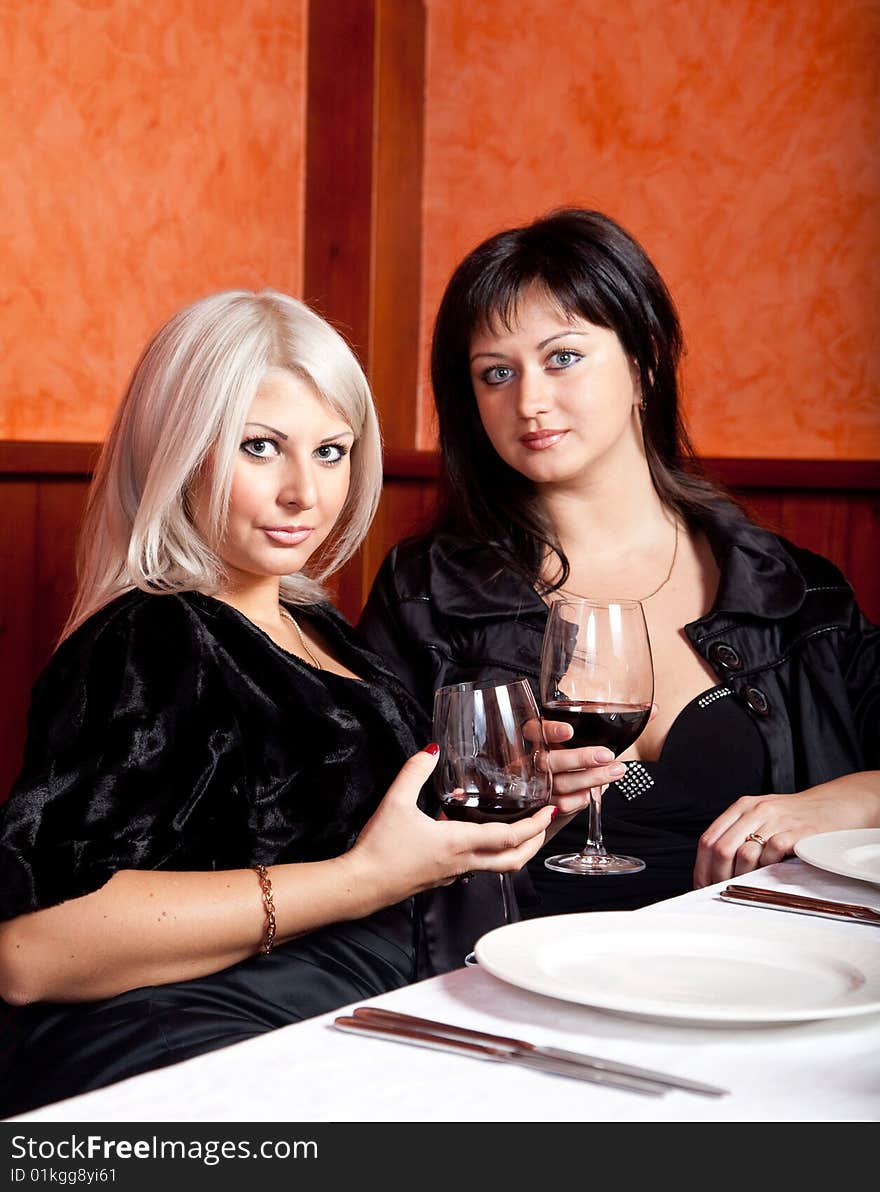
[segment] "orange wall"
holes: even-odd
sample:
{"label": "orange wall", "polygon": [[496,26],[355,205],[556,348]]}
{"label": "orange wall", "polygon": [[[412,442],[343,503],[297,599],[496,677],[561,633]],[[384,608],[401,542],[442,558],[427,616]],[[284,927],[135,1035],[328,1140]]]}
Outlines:
{"label": "orange wall", "polygon": [[217,289],[269,285],[296,293],[301,285],[303,189],[306,0],[196,0],[37,0],[0,6],[0,73],[5,111],[0,130],[0,251],[2,350],[0,354],[0,439],[100,440],[140,349],[151,332],[180,305]]}
{"label": "orange wall", "polygon": [[[447,277],[461,256],[485,236],[565,203],[592,206],[613,215],[643,241],[677,298],[689,347],[686,375],[686,410],[697,447],[706,455],[848,459],[880,457],[880,268],[877,46],[880,8],[871,0],[523,0],[429,0],[423,277],[424,340]],[[422,441],[432,441],[427,384],[422,397]]]}

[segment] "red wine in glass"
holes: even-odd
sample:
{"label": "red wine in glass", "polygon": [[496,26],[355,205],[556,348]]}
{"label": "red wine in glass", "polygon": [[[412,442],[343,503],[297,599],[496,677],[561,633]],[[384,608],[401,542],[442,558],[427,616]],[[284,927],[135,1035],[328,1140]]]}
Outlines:
{"label": "red wine in glass", "polygon": [[[534,696],[527,680],[519,679],[508,682],[467,682],[440,688],[434,696],[433,734],[441,752],[434,774],[435,789],[447,818],[475,823],[512,823],[533,814],[549,801],[551,786],[550,765],[539,765],[539,757],[547,752],[542,723]],[[517,910],[509,872],[500,876],[504,922],[512,922]]]}
{"label": "red wine in glass", "polygon": [[545,804],[546,800],[519,803],[514,805],[490,802],[484,803],[468,803],[462,793],[453,791],[440,799],[447,819],[476,823],[496,822],[512,823],[534,814]]}
{"label": "red wine in glass", "polygon": [[588,745],[608,747],[617,757],[624,752],[640,735],[649,719],[651,704],[633,704],[594,703],[589,701],[575,702],[564,700],[552,700],[542,706],[544,719],[562,721],[570,725],[574,731],[570,739],[561,743],[563,747],[576,748]]}
{"label": "red wine in glass", "polygon": [[[649,721],[653,695],[653,670],[649,638],[643,608],[638,601],[606,601],[579,599],[552,603],[543,640],[540,685],[543,714],[546,719],[563,721],[571,725],[574,736],[562,744],[566,747],[607,746],[617,757],[634,743]],[[645,868],[642,859],[608,854],[602,839],[600,796],[590,790],[588,839],[581,852],[550,857],[543,864],[552,870],[586,876],[600,876],[638,872]]]}

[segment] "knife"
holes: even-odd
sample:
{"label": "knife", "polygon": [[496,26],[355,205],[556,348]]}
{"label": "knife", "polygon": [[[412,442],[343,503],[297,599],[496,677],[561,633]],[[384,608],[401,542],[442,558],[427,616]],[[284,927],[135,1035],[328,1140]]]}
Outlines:
{"label": "knife", "polygon": [[776,890],[771,890],[741,885],[729,885],[718,895],[722,900],[743,904],[755,905],[769,909],[783,910],[846,921],[859,922],[880,926],[880,911],[863,905],[846,903]]}
{"label": "knife", "polygon": [[354,1012],[354,1020],[424,1032],[452,1042],[489,1047],[511,1058],[539,1059],[609,1076],[646,1082],[664,1089],[674,1088],[710,1096],[723,1096],[728,1090],[691,1079],[565,1049],[537,1045],[525,1041],[425,1019],[377,1007],[359,1007]]}
{"label": "knife", "polygon": [[447,1052],[491,1061],[511,1063],[538,1071],[648,1095],[660,1096],[668,1090],[658,1082],[625,1075],[620,1075],[584,1065],[576,1065],[567,1061],[495,1047],[484,1043],[470,1042],[427,1030],[419,1030],[388,1022],[373,1021],[364,1017],[340,1016],[335,1019],[333,1025],[340,1030],[367,1036],[414,1044]]}

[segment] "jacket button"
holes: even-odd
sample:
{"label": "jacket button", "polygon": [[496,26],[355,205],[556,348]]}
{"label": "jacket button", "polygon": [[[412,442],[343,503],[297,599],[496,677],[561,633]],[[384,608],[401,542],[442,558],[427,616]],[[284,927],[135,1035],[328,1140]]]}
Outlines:
{"label": "jacket button", "polygon": [[756,714],[764,717],[769,715],[770,711],[770,706],[766,694],[759,688],[750,686],[745,689],[745,698],[748,705]]}
{"label": "jacket button", "polygon": [[721,642],[711,644],[708,653],[710,661],[725,668],[729,671],[738,671],[742,669],[743,663],[739,654],[731,645]]}

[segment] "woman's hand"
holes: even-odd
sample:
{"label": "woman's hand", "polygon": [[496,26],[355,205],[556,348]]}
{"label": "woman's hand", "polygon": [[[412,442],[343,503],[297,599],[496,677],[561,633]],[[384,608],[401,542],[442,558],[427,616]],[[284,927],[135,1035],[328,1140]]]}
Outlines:
{"label": "woman's hand", "polygon": [[880,771],[852,774],[798,793],[741,797],[712,823],[700,838],[694,874],[694,888],[704,887],[779,861],[792,852],[797,841],[812,834],[845,829],[880,826]]}
{"label": "woman's hand", "polygon": [[[553,779],[552,803],[560,810],[550,834],[554,834],[589,804],[591,791],[599,800],[610,783],[622,777],[626,772],[626,765],[616,760],[611,750],[602,746],[589,746],[576,749],[552,747],[571,738],[574,729],[564,721],[543,720],[543,724],[546,742],[551,747],[547,756]],[[653,704],[649,720],[656,714],[657,707]]]}
{"label": "woman's hand", "polygon": [[508,824],[495,823],[475,824],[430,818],[417,807],[418,793],[436,766],[437,755],[424,750],[407,760],[377,809],[363,829],[355,846],[339,860],[357,872],[357,881],[379,892],[376,906],[383,906],[423,890],[452,883],[456,878],[471,871],[484,870],[499,872],[518,870],[540,849],[556,809],[549,805],[524,820]]}

